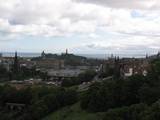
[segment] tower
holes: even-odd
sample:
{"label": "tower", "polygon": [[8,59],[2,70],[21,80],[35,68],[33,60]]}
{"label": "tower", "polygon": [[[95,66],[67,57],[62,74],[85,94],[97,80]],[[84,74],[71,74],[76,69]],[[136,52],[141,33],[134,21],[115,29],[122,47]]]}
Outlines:
{"label": "tower", "polygon": [[16,74],[19,70],[19,65],[17,52],[16,50],[15,54],[13,66],[13,70]]}
{"label": "tower", "polygon": [[66,49],[66,56],[68,53],[68,49]]}
{"label": "tower", "polygon": [[146,54],[146,59],[148,59],[148,54]]}
{"label": "tower", "polygon": [[45,56],[45,54],[44,50],[41,54],[41,56],[44,60]]}
{"label": "tower", "polygon": [[119,56],[117,57],[115,57],[114,66],[114,76],[115,78],[119,78],[121,73],[120,72],[121,67],[120,64]]}

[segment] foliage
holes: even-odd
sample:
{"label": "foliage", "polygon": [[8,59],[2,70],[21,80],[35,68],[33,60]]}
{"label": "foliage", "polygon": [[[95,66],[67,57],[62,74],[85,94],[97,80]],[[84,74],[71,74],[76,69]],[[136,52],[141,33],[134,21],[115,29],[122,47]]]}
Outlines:
{"label": "foliage", "polygon": [[158,101],[154,103],[147,109],[143,112],[143,115],[142,120],[159,120],[160,118],[160,100],[158,100]]}
{"label": "foliage", "polygon": [[78,85],[82,82],[77,78],[66,78],[68,79],[64,79],[61,84],[63,88],[64,87],[70,87],[76,85]]}
{"label": "foliage", "polygon": [[84,72],[79,74],[78,78],[81,83],[84,82],[88,82],[92,80],[94,80],[92,79],[96,76],[96,72],[93,70],[88,70]]}
{"label": "foliage", "polygon": [[[0,113],[3,115],[0,117],[4,118],[2,120],[8,119],[9,116],[6,116],[6,114],[12,115],[10,117],[10,119],[16,120],[20,119],[27,120],[38,120],[42,118],[48,114],[62,107],[73,104],[73,103],[77,102],[77,92],[73,90],[60,88],[48,88],[46,87],[26,88],[18,90],[13,87],[9,86],[1,86],[0,89],[0,100],[1,98],[0,105]],[[13,112],[6,108],[6,103],[13,103],[24,104],[26,105],[23,111],[24,112],[21,112],[17,110],[14,111],[16,115],[12,114]]]}
{"label": "foliage", "polygon": [[8,70],[7,72],[7,69],[2,65],[0,65],[0,81],[10,80],[9,79],[9,74],[10,74]]}
{"label": "foliage", "polygon": [[81,109],[80,105],[78,104],[80,103],[75,103],[77,104],[74,104],[70,106],[65,107],[57,111],[52,113],[48,116],[43,119],[44,120],[102,120],[103,116],[103,113],[89,113]]}
{"label": "foliage", "polygon": [[[13,87],[7,85],[3,86],[0,86],[0,115],[2,120],[6,120],[10,119],[15,120],[38,120],[42,118],[51,113],[61,109],[62,107],[69,108],[69,110],[64,109],[62,116],[58,119],[68,120],[74,118],[78,120],[82,120],[75,117],[81,114],[86,116],[87,113],[89,115],[98,114],[98,112],[103,112],[105,115],[103,119],[106,120],[160,120],[160,62],[157,60],[151,62],[151,68],[147,76],[139,75],[135,75],[130,77],[126,79],[119,79],[115,77],[109,80],[101,81],[94,83],[90,86],[88,90],[84,91],[77,98],[77,92],[68,88],[66,90],[62,87],[58,87],[54,88],[50,87],[42,87],[26,88],[18,90]],[[95,71],[86,71],[78,76],[78,79],[68,79],[61,84],[66,87],[67,87],[85,82],[91,81],[95,77],[96,73]],[[24,111],[20,113],[18,111],[12,112],[10,110],[6,110],[6,102],[21,103],[27,105]],[[78,112],[69,107],[78,101],[80,102],[80,107],[78,110]],[[93,117],[87,117],[87,120],[93,119]],[[25,70],[26,77],[28,75],[27,70]],[[72,116],[73,110],[74,114]],[[101,117],[96,119],[100,119],[102,116]]]}
{"label": "foliage", "polygon": [[113,108],[119,107],[132,105],[133,104],[137,104],[141,102],[143,102],[147,104],[151,104],[160,99],[160,87],[158,86],[152,86],[148,83],[148,79],[146,77],[138,75],[136,75],[131,77],[126,80],[120,80],[122,79],[117,80],[113,79],[114,80],[108,80],[104,82],[101,83],[97,83],[93,84],[82,98],[81,103],[81,107],[90,111],[95,112],[107,111],[108,109]]}
{"label": "foliage", "polygon": [[119,108],[111,109],[107,111],[104,118],[102,119],[105,120],[140,120],[142,119],[142,115],[143,111],[145,111],[148,107],[147,105],[140,103],[141,104],[137,104],[129,106]]}

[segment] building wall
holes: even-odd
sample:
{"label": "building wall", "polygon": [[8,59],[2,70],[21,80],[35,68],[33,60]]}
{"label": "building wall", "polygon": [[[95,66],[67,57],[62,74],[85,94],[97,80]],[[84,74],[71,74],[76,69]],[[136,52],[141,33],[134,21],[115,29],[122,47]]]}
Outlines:
{"label": "building wall", "polygon": [[36,61],[36,66],[39,68],[54,69],[59,69],[64,68],[64,61],[62,60],[51,60],[43,59],[45,60]]}

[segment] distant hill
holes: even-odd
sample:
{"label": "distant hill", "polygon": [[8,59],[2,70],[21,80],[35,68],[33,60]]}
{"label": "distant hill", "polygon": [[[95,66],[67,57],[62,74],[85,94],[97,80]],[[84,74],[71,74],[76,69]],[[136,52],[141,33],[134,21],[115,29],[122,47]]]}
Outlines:
{"label": "distant hill", "polygon": [[64,60],[65,64],[68,65],[74,65],[72,66],[77,65],[86,65],[87,64],[86,60],[87,62],[87,58],[85,57],[80,56],[72,54],[60,54],[62,55],[47,53],[49,54],[44,53],[39,57],[32,58],[32,61],[36,61],[44,59],[53,59],[60,60]]}

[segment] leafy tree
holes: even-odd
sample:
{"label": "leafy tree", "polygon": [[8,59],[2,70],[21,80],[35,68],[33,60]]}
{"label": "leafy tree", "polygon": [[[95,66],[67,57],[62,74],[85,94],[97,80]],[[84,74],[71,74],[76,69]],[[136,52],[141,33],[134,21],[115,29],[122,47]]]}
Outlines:
{"label": "leafy tree", "polygon": [[127,106],[132,104],[136,104],[140,102],[140,98],[138,94],[139,90],[143,84],[144,80],[144,78],[140,76],[134,76],[126,80],[108,80],[104,82],[100,83],[96,83],[91,86],[84,96],[81,101],[81,107],[85,109],[87,109],[94,112],[103,111],[105,111],[111,108],[119,107],[123,106]]}
{"label": "leafy tree", "polygon": [[92,80],[93,80],[94,76],[96,76],[96,72],[93,70],[88,70],[83,73],[80,73],[78,77],[81,82],[88,82]]}
{"label": "leafy tree", "polygon": [[70,87],[75,85],[79,85],[81,83],[79,79],[77,78],[67,78],[69,79],[64,79],[61,84],[63,88],[64,87]]}
{"label": "leafy tree", "polygon": [[106,113],[103,119],[104,120],[142,120],[143,115],[142,117],[142,115],[143,111],[147,109],[148,108],[147,105],[143,104],[139,103],[141,104],[137,104],[129,106],[119,108],[111,109],[108,111]]}
{"label": "leafy tree", "polygon": [[143,116],[142,120],[159,120],[160,118],[160,100],[158,100],[158,101],[152,104],[152,106],[147,109],[143,112]]}
{"label": "leafy tree", "polygon": [[160,97],[160,87],[151,87],[147,84],[145,84],[139,89],[139,93],[140,101],[148,104],[151,104],[158,100]]}

